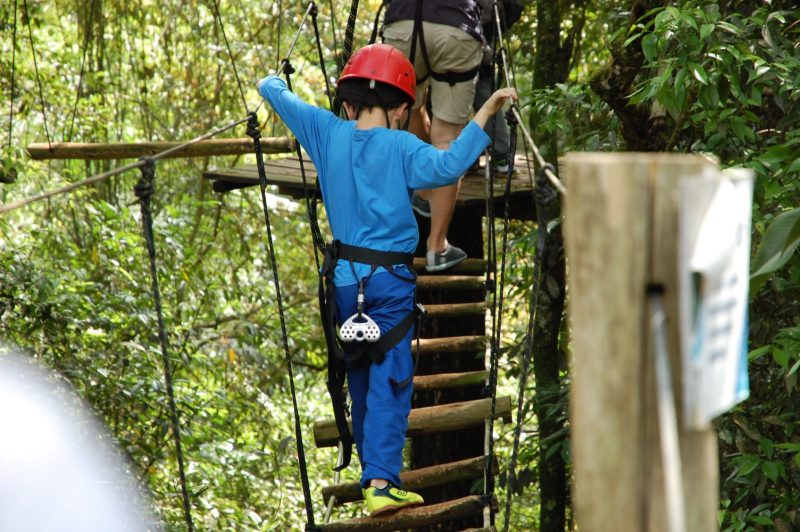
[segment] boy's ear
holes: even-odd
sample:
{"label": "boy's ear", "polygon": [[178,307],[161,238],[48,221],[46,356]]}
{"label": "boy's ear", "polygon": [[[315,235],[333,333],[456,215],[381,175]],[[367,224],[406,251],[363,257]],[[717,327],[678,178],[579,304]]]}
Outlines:
{"label": "boy's ear", "polygon": [[351,104],[351,103],[347,101],[342,101],[342,105],[345,110],[347,116],[349,120],[351,120],[355,119],[355,110]]}

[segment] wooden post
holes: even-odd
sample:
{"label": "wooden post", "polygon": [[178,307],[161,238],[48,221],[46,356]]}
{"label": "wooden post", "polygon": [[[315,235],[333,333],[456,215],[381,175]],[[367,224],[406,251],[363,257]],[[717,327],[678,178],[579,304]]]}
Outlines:
{"label": "wooden post", "polygon": [[568,267],[569,314],[573,345],[571,406],[572,444],[575,476],[574,505],[577,523],[582,531],[667,531],[666,503],[661,458],[652,346],[646,288],[653,284],[663,287],[663,302],[667,318],[668,346],[677,413],[687,531],[702,532],[717,530],[716,517],[719,508],[717,443],[715,431],[688,431],[684,429],[681,395],[681,362],[677,310],[678,276],[678,188],[681,182],[715,170],[718,164],[700,156],[673,154],[570,153],[564,157],[564,176],[569,193],[564,206],[564,229]]}

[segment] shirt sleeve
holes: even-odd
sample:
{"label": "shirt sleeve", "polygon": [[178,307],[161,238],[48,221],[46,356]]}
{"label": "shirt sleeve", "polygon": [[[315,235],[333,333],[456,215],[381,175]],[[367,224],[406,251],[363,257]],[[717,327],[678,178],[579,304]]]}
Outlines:
{"label": "shirt sleeve", "polygon": [[406,174],[409,188],[416,189],[434,188],[454,183],[465,173],[478,158],[490,142],[489,136],[474,121],[470,121],[457,138],[451,142],[449,149],[441,150],[419,139],[410,133],[404,137],[407,144],[404,158]]}
{"label": "shirt sleeve", "polygon": [[313,161],[319,161],[321,152],[325,150],[327,139],[326,133],[337,118],[330,112],[305,102],[289,90],[281,78],[274,76],[268,76],[258,83],[259,94],[268,102],[296,137]]}

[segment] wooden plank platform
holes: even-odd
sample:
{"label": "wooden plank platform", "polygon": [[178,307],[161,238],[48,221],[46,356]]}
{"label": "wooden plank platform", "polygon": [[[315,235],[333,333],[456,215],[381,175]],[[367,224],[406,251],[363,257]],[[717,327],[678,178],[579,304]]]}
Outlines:
{"label": "wooden plank platform", "polygon": [[[268,184],[278,185],[280,193],[296,198],[305,197],[299,158],[293,156],[264,160]],[[511,217],[515,219],[535,220],[535,215],[530,175],[528,169],[528,159],[523,155],[518,154],[515,160],[516,171],[511,181],[510,208]],[[479,172],[468,172],[462,181],[456,209],[471,215],[480,216],[485,215],[487,190],[485,173],[482,168]],[[259,185],[256,165],[244,165],[239,167],[210,169],[203,174],[204,178],[214,181],[214,191],[221,192]],[[494,201],[495,215],[502,218],[505,202],[503,194],[505,186],[506,174],[495,174],[494,179]],[[304,158],[303,162],[307,183],[313,187],[317,174],[311,159]]]}

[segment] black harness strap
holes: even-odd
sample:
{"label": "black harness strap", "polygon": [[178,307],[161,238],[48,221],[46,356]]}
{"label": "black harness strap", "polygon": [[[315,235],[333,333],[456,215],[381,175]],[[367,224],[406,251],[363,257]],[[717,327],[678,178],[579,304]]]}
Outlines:
{"label": "black harness strap", "polygon": [[[419,333],[422,318],[425,313],[423,308],[415,302],[414,309],[391,329],[381,335],[380,339],[373,343],[351,342],[341,342],[336,333],[336,315],[334,273],[339,259],[371,265],[374,270],[381,266],[393,273],[393,265],[404,264],[410,268],[413,262],[413,254],[378,250],[345,244],[335,239],[326,246],[318,287],[320,314],[328,351],[328,390],[331,397],[335,420],[343,449],[342,459],[335,469],[338,471],[348,466],[351,458],[353,438],[347,421],[346,398],[343,390],[346,377],[346,368],[348,364],[368,363],[382,363],[388,351],[404,338],[414,322],[418,321],[417,333]],[[413,378],[413,373],[410,377],[400,382],[392,382],[398,389],[409,384]],[[400,278],[412,283],[416,283],[416,275],[412,279]]]}
{"label": "black harness strap", "polygon": [[424,35],[422,15],[423,15],[422,4],[423,0],[417,0],[416,4],[414,21],[411,40],[411,46],[409,58],[413,65],[415,61],[417,39],[419,39],[420,47],[424,63],[428,71],[428,75],[416,79],[417,84],[424,82],[429,76],[438,81],[448,83],[452,86],[458,83],[469,81],[473,79],[479,71],[480,67],[480,63],[473,68],[467,71],[461,72],[448,71],[444,72],[436,72],[431,67]]}

